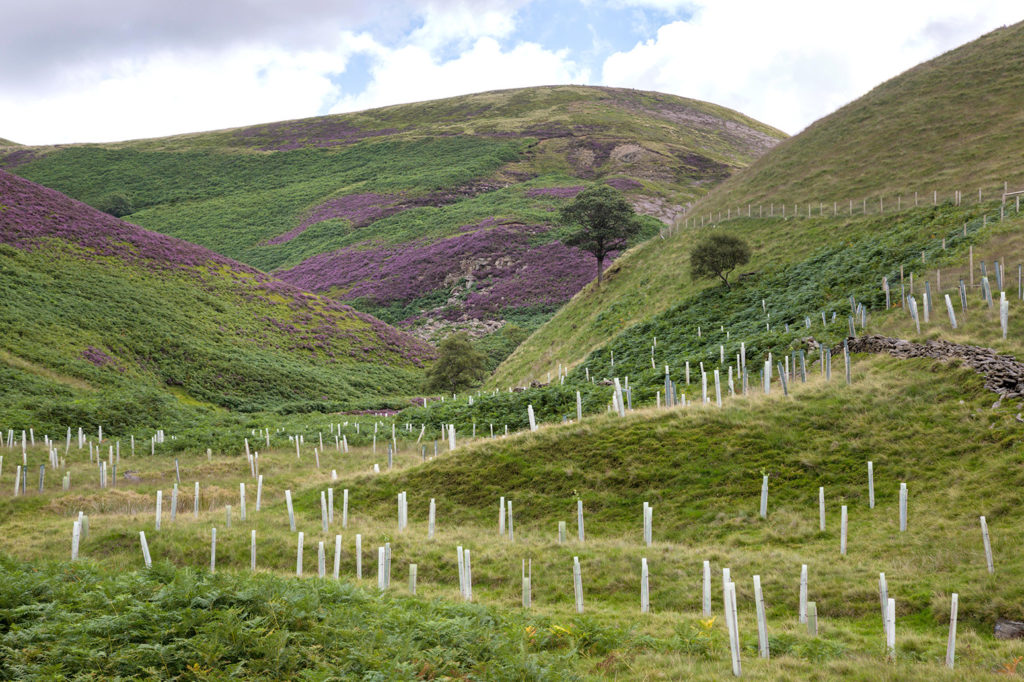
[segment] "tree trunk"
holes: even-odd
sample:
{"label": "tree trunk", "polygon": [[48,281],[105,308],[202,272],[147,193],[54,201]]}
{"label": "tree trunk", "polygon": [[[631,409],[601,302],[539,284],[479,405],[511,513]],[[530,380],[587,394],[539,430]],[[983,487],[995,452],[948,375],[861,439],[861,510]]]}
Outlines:
{"label": "tree trunk", "polygon": [[602,281],[603,257],[603,256],[597,258],[597,286],[599,289]]}

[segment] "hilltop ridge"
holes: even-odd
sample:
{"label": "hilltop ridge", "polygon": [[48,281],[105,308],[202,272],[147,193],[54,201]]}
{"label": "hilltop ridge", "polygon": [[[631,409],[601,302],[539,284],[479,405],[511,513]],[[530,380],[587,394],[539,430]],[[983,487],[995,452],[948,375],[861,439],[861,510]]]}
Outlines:
{"label": "hilltop ridge", "polygon": [[[694,244],[713,230],[728,229],[748,240],[755,251],[746,271],[774,272],[836,242],[839,234],[847,245],[871,235],[872,230],[883,236],[902,212],[915,207],[915,190],[922,225],[936,219],[927,209],[942,213],[959,189],[963,195],[958,209],[964,221],[978,216],[978,188],[985,203],[1000,199],[1005,181],[1012,189],[1024,187],[1024,138],[1017,134],[1024,121],[1024,22],[992,32],[895,77],[777,146],[708,192],[689,212],[690,217],[672,236],[636,247],[610,268],[607,283],[599,290],[590,284],[508,358],[491,381],[496,387],[542,379],[559,364],[572,366],[634,325],[647,322],[714,284],[689,278],[689,253]],[[792,219],[795,204],[799,212],[806,224]]]}
{"label": "hilltop ridge", "polygon": [[833,201],[844,205],[840,212],[848,213],[848,202],[882,198],[893,205],[901,195],[904,206],[913,202],[915,191],[921,203],[931,203],[936,192],[940,201],[948,201],[958,189],[968,200],[977,201],[979,188],[985,201],[1000,197],[1005,182],[1013,189],[1024,188],[1023,151],[1019,133],[1024,124],[1024,21],[992,32],[919,65],[873,88],[870,92],[821,119],[709,193],[694,210],[698,215],[752,204],[790,204],[825,203],[830,213]]}
{"label": "hilltop ridge", "polygon": [[783,133],[724,107],[668,95],[617,88],[552,86],[490,92],[351,113],[123,143],[18,148],[0,156],[0,166],[98,207],[111,207],[138,225],[195,242],[308,289],[329,295],[430,340],[456,327],[484,336],[511,322],[529,330],[541,323],[595,275],[591,256],[560,244],[565,230],[555,223],[555,211],[591,182],[606,182],[620,189],[647,219],[640,241],[677,220],[687,206],[785,137]]}

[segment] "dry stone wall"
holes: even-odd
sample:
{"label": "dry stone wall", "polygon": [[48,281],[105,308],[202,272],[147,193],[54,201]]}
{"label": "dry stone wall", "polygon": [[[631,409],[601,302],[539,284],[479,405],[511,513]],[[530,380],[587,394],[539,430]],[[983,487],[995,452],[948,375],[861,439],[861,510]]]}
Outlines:
{"label": "dry stone wall", "polygon": [[[1024,363],[1018,362],[1013,356],[1001,355],[992,349],[953,343],[941,340],[930,340],[923,344],[879,335],[868,335],[847,339],[850,352],[886,353],[896,358],[931,358],[943,361],[959,361],[985,377],[985,388],[997,394],[1003,399],[1024,398]],[[832,353],[842,353],[842,345]]]}

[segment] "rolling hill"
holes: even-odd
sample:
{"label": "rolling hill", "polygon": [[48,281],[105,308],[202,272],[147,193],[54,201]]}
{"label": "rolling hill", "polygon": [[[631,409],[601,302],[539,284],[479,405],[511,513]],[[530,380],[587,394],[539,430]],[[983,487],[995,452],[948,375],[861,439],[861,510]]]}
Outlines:
{"label": "rolling hill", "polygon": [[[496,387],[543,379],[560,364],[573,366],[631,326],[680,306],[713,283],[690,280],[688,255],[697,241],[723,226],[748,239],[754,251],[748,272],[771,273],[797,264],[817,252],[860,241],[867,249],[872,238],[887,232],[894,220],[926,225],[944,211],[947,216],[940,229],[951,230],[960,222],[975,219],[984,210],[997,217],[999,208],[990,203],[1001,195],[1004,181],[1013,189],[1023,184],[1024,138],[1014,133],[1021,125],[1024,74],[1019,47],[1024,31],[1024,23],[996,31],[903,73],[779,145],[708,193],[691,209],[689,227],[630,250],[610,268],[606,284],[599,290],[590,284],[512,354],[496,372],[492,382]],[[919,232],[889,260],[888,268],[932,245],[915,241],[931,235]],[[964,196],[956,210],[931,205],[934,191],[940,204],[950,204],[958,188]],[[823,288],[822,294],[835,300],[849,293]],[[717,343],[708,342],[703,354],[718,353]],[[647,354],[651,340],[634,349]],[[983,188],[983,207],[978,202],[978,187]],[[780,215],[784,204],[789,206],[788,217]],[[701,228],[700,217],[714,218]],[[854,200],[854,215],[849,215],[850,200]],[[802,217],[793,218],[794,203]],[[919,206],[914,206],[914,191],[918,192]],[[887,271],[878,269],[876,283]],[[833,201],[840,214],[833,216]],[[745,218],[750,203],[752,218]]]}
{"label": "rolling hill", "polygon": [[697,210],[698,215],[760,204],[812,204],[816,213],[821,201],[829,214],[835,201],[848,213],[850,199],[859,204],[865,198],[876,208],[879,198],[894,206],[900,196],[904,206],[911,204],[916,191],[920,203],[931,203],[936,192],[941,201],[949,201],[959,189],[965,201],[977,202],[979,188],[985,201],[999,198],[1006,182],[1012,190],[1024,188],[1024,148],[1019,133],[1024,123],[1024,54],[1020,49],[1024,36],[1024,22],[997,30],[898,75],[781,144],[727,184],[709,193]]}
{"label": "rolling hill", "polygon": [[530,330],[537,326],[595,276],[592,256],[560,243],[564,231],[553,224],[553,212],[590,182],[605,181],[621,189],[648,219],[642,239],[652,236],[715,185],[771,148],[784,134],[730,110],[710,104],[656,93],[606,88],[559,86],[491,92],[349,114],[267,124],[238,129],[112,144],[0,149],[0,164],[22,176],[124,217],[146,228],[195,242],[307,289],[323,293],[430,339],[454,325],[481,336],[511,321]]}
{"label": "rolling hill", "polygon": [[[1024,217],[991,201],[953,203],[947,200],[866,215],[728,216],[716,225],[668,231],[619,257],[600,290],[588,285],[504,364],[487,391],[404,410],[393,423],[425,425],[399,433],[393,471],[376,446],[377,416],[363,423],[363,444],[346,453],[329,447],[316,462],[299,457],[290,435],[306,433],[307,453],[335,415],[258,416],[275,434],[263,454],[262,507],[245,517],[245,487],[255,473],[238,454],[255,423],[235,424],[215,460],[198,445],[181,454],[183,510],[160,526],[152,503],[178,483],[178,463],[161,456],[127,459],[140,475],[112,490],[97,486],[93,458],[73,449],[64,469],[75,485],[12,496],[8,476],[0,482],[0,521],[4,522],[0,607],[6,675],[183,676],[292,677],[725,679],[732,661],[721,587],[727,579],[736,586],[736,651],[748,679],[1004,679],[1021,674],[1022,644],[993,637],[996,618],[1022,619],[1024,473],[1020,397],[997,396],[974,369],[933,359],[854,354],[846,379],[841,345],[858,310],[857,332],[990,346],[1000,354],[1024,354],[1024,235]],[[382,353],[379,372],[405,366],[410,374],[360,376],[385,389],[416,372],[416,345],[329,300],[308,294],[203,249],[128,226],[36,185],[0,173],[0,286],[19,295],[4,314],[3,361],[23,410],[47,426],[82,423],[78,400],[96,387],[124,397],[124,409],[182,397],[233,407],[235,377],[223,378],[216,367],[239,373],[249,392],[277,386],[260,404],[290,412],[285,363],[325,382],[334,365],[322,346],[272,346],[301,341],[314,309],[336,311],[338,327],[366,321],[370,338],[353,346],[329,337],[340,367],[367,373],[361,352]],[[690,281],[686,260],[694,241],[723,229],[741,235],[754,246],[754,259],[733,288]],[[1013,31],[995,33],[942,58],[941,77],[977,95],[984,90],[956,65],[999,55]],[[982,119],[976,148],[941,173],[985,176],[988,144]],[[743,343],[748,361],[750,394],[734,397],[724,381]],[[271,159],[294,141],[291,129],[268,128],[254,157]],[[75,515],[83,509],[93,517],[78,560],[66,562]],[[700,405],[700,369],[722,374],[723,403]],[[1010,298],[1005,340],[996,308],[983,294],[982,278]],[[960,597],[954,669],[946,661],[952,592]],[[630,387],[624,417],[608,410],[613,375]],[[663,409],[666,371],[689,400],[688,407]],[[529,406],[542,423],[537,431],[489,438],[488,424],[526,430]],[[540,176],[519,187],[558,200],[554,176]],[[383,211],[379,189],[362,203],[336,196],[344,210]],[[766,397],[759,373],[770,352],[778,370]],[[914,295],[925,320],[910,322],[899,293]],[[460,445],[446,453],[440,424],[454,426]],[[878,612],[882,590],[895,609],[888,623]],[[647,505],[653,505],[652,539],[640,532]],[[506,391],[506,384],[547,379],[553,384]],[[129,394],[120,377],[134,377],[148,394]],[[42,445],[29,451],[33,471],[48,456]],[[808,169],[779,167],[778,185]],[[951,295],[958,325],[947,318],[941,295]],[[890,149],[867,130],[858,144]],[[300,332],[265,322],[271,311]],[[137,300],[113,316],[111,300]],[[349,147],[367,142],[345,127]],[[746,182],[742,170],[721,189]],[[714,210],[711,195],[694,212]],[[204,492],[190,501],[190,480]],[[577,390],[585,417],[576,420]]]}
{"label": "rolling hill", "polygon": [[44,187],[0,170],[0,322],[7,331],[0,342],[0,372],[4,389],[0,404],[6,424],[21,423],[63,432],[62,424],[104,423],[110,431],[141,425],[154,426],[192,409],[293,410],[373,406],[416,390],[424,363],[433,357],[434,349],[370,316],[326,298],[309,293],[204,248],[129,224]]}

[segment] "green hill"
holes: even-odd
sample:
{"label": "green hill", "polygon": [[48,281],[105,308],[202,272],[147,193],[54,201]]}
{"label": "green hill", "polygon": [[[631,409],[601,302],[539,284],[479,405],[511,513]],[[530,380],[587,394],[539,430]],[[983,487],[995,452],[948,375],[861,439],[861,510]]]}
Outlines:
{"label": "green hill", "polygon": [[958,189],[966,200],[977,202],[979,188],[985,201],[999,198],[1006,182],[1012,190],[1024,188],[1024,145],[1019,134],[1024,122],[1024,55],[1019,48],[1024,38],[1024,22],[1000,29],[913,68],[880,85],[862,97],[823,118],[752,165],[749,170],[711,193],[696,210],[696,214],[711,213],[761,204],[800,204],[803,212],[811,202],[816,213],[822,201],[830,214],[835,201],[846,214],[851,200],[859,211],[865,198],[875,211],[880,197],[892,207],[900,195],[903,206],[912,203],[916,191],[921,203],[931,203],[936,191],[940,201],[948,201]]}
{"label": "green hill", "polygon": [[[265,475],[261,510],[226,522],[224,505],[239,502],[239,480],[252,484],[238,445],[212,461],[200,452],[181,453],[182,481],[201,481],[201,509],[193,518],[190,482],[181,488],[178,514],[154,528],[153,497],[174,484],[176,466],[163,456],[123,458],[141,479],[100,490],[84,451],[70,450],[71,491],[51,482],[45,492],[15,497],[0,487],[0,516],[6,527],[1,590],[0,613],[13,625],[0,635],[12,674],[90,672],[102,677],[203,672],[193,658],[200,650],[206,668],[229,667],[245,678],[386,671],[400,680],[433,671],[501,678],[723,679],[729,672],[729,651],[722,614],[721,570],[728,567],[737,590],[744,675],[754,679],[1006,679],[998,672],[1020,655],[1020,644],[991,637],[995,618],[1019,616],[1024,566],[1016,550],[1023,538],[1019,424],[1009,403],[995,409],[977,374],[933,361],[857,357],[849,386],[838,376],[793,385],[790,396],[737,398],[718,407],[638,410],[623,418],[604,414],[507,438],[471,442],[461,421],[459,449],[422,464],[418,445],[404,440],[393,472],[367,473],[382,456],[366,447],[342,454],[328,448],[316,469],[308,454],[326,418],[307,423],[304,460],[281,435],[259,456]],[[897,607],[895,652],[885,653],[877,584],[882,571]],[[758,659],[752,576],[763,585],[771,659]],[[456,547],[472,550],[473,602],[458,605]],[[70,527],[79,509],[91,516],[79,562],[54,564],[68,553]],[[955,671],[943,670],[951,592],[960,594]],[[798,621],[800,566],[808,568],[808,598],[816,604],[817,634]],[[500,498],[512,502],[515,540],[497,534]],[[585,613],[575,615],[571,572],[574,556],[580,560]],[[651,614],[639,614],[641,558],[649,562]],[[982,514],[990,526],[995,573],[987,573],[979,523]],[[711,618],[701,614],[701,566],[711,565]],[[305,558],[299,564],[283,491],[289,490]],[[390,587],[378,588],[378,561],[386,542],[391,552]],[[532,607],[522,610],[520,570],[530,560]],[[395,498],[408,494],[409,527],[396,531]],[[899,484],[909,489],[907,531],[898,530]],[[641,540],[643,503],[653,504],[652,544]],[[307,656],[280,656],[282,638],[311,647]],[[334,522],[322,519],[322,494],[333,487]],[[145,531],[154,568],[144,571],[138,531]],[[763,475],[770,480],[765,519],[758,512]],[[839,518],[848,511],[848,547],[841,553]],[[417,597],[406,596],[411,565],[418,568]],[[216,573],[209,572],[211,528],[216,528]],[[826,529],[819,528],[818,487],[824,488]],[[577,503],[584,512],[585,541],[577,540]],[[319,543],[325,547],[325,579],[317,578]],[[436,533],[428,539],[427,514],[436,505]],[[41,447],[30,449],[31,466],[46,460]],[[330,578],[336,541],[340,583]],[[347,521],[342,521],[339,491],[347,493]],[[867,463],[873,463],[873,506],[868,488]],[[568,538],[558,540],[559,522],[568,525]],[[127,604],[111,615],[111,599]]]}
{"label": "green hill", "polygon": [[649,219],[641,239],[655,234],[715,185],[771,148],[785,134],[722,107],[663,94],[611,88],[558,86],[491,92],[354,113],[167,138],[110,144],[20,148],[0,158],[12,171],[153,230],[195,242],[312,291],[325,293],[429,339],[452,326],[468,328],[475,335],[491,332],[509,320],[532,330],[595,276],[592,256],[561,244],[562,230],[553,224],[553,212],[590,182],[605,181],[621,189]]}
{"label": "green hill", "polygon": [[[200,446],[182,452],[179,509],[157,530],[152,502],[178,482],[178,460],[124,456],[138,477],[100,489],[90,451],[72,449],[43,491],[11,496],[11,472],[0,481],[0,519],[6,532],[0,575],[0,676],[166,676],[586,679],[725,679],[731,670],[722,587],[726,567],[735,585],[742,675],[752,679],[941,680],[1018,678],[1024,648],[992,636],[997,618],[1024,619],[1024,511],[1020,397],[997,397],[978,373],[955,363],[854,354],[847,382],[841,345],[858,310],[855,334],[883,333],[916,341],[947,339],[1024,357],[1024,216],[990,201],[956,203],[945,201],[862,215],[734,216],[726,203],[719,224],[674,230],[637,246],[613,263],[603,288],[585,287],[501,367],[491,389],[400,412],[393,471],[377,446],[378,416],[362,423],[362,443],[343,453],[336,446],[309,457],[318,435],[358,432],[335,415],[258,416],[274,435],[259,458],[266,479],[257,485],[239,453],[255,422],[225,430],[223,452],[210,458]],[[309,321],[302,304],[345,310],[206,251],[130,227],[0,172],[18,201],[0,199],[0,285],[26,302],[4,318],[3,357],[18,401],[53,433],[86,420],[71,410],[94,385],[118,391],[122,367],[157,397],[178,392],[149,379],[182,368],[203,373],[186,393],[212,402],[234,385],[204,367],[247,353],[234,367],[243,379],[311,356],[244,347],[242,339],[278,333],[258,324],[277,292],[297,329]],[[687,255],[697,239],[726,230],[748,239],[755,255],[733,288],[690,281]],[[1018,34],[1015,26],[946,55],[939,80],[976,87],[951,54],[994,55]],[[975,147],[941,172],[986,174],[987,119],[980,119]],[[80,509],[93,517],[78,563],[67,563],[71,526]],[[895,604],[894,649],[888,651],[878,601],[880,573]],[[732,397],[725,380],[743,343],[751,394]],[[722,375],[723,405],[700,405],[700,366]],[[623,418],[609,413],[610,376],[628,381],[631,409]],[[261,486],[263,507],[244,517],[228,508],[246,498],[239,481]],[[945,667],[952,592],[959,595],[955,669]],[[143,363],[120,346],[141,323],[152,340]],[[800,574],[806,565],[816,632],[799,620]],[[1005,340],[996,308],[983,295],[982,280],[1010,299]],[[662,409],[666,365],[689,407]],[[292,145],[293,127],[259,129],[266,148]],[[489,427],[526,429],[528,405],[542,423],[538,431],[491,439]],[[144,298],[135,315],[109,315],[110,302],[137,293]],[[765,608],[770,658],[758,657],[757,606]],[[514,512],[514,537],[497,533],[501,497]],[[765,397],[759,373],[770,352],[778,370]],[[415,374],[409,345],[379,365],[400,366]],[[651,613],[640,614],[642,565],[649,569]],[[466,550],[472,551],[472,604],[448,605],[465,599]],[[182,355],[167,328],[179,325],[195,350]],[[653,505],[652,542],[641,539],[644,503]],[[439,425],[454,425],[459,447],[447,453]],[[146,531],[154,567],[143,571],[139,531]],[[30,228],[4,238],[4,219],[16,215]],[[701,602],[703,563],[710,568],[710,615]],[[913,295],[924,320],[911,322],[900,293]],[[39,444],[27,454],[33,475],[49,454]],[[56,385],[67,387],[55,414],[43,412]],[[987,519],[994,569],[987,570],[981,516]],[[396,525],[398,495],[408,500],[408,528]],[[899,524],[900,484],[908,489],[906,531]],[[851,142],[890,151],[867,130]],[[554,384],[506,391],[506,384],[548,379]],[[427,139],[421,153],[462,153]],[[521,607],[524,571],[531,573],[529,610]],[[574,559],[580,563],[580,615],[574,593]],[[180,314],[206,305],[222,306],[205,316]],[[765,589],[762,604],[754,604],[754,575]],[[947,318],[943,295],[950,295],[958,325]],[[191,481],[201,482],[201,497],[190,507]],[[60,219],[76,206],[90,221]],[[779,377],[788,361],[795,364],[785,389]],[[392,582],[378,586],[378,557]],[[334,497],[333,522],[325,512],[324,492]],[[418,595],[405,595],[415,564]],[[54,479],[64,471],[73,485],[64,491]],[[216,528],[216,574],[208,567]],[[585,538],[576,536],[579,508],[585,520]],[[147,402],[123,392],[125,408]],[[1001,146],[1012,157],[1020,147],[1014,138]],[[267,406],[281,405],[281,392],[265,397]],[[576,421],[576,391],[586,417]],[[340,582],[328,578],[336,556]],[[742,171],[721,190],[746,181]],[[522,159],[497,164],[503,174]],[[175,359],[161,366],[157,348]],[[248,151],[271,160],[280,152]],[[828,158],[838,175],[845,161]]]}
{"label": "green hill", "polygon": [[43,187],[0,170],[0,324],[7,331],[0,340],[0,373],[4,387],[0,404],[4,426],[47,428],[53,434],[72,424],[103,423],[110,430],[134,426],[155,426],[190,409],[229,408],[244,411],[271,409],[307,410],[334,406],[367,407],[416,390],[424,362],[433,356],[433,349],[363,313],[299,289],[201,247],[135,227]]}
{"label": "green hill", "polygon": [[[1022,122],[1024,72],[1018,47],[1024,34],[1024,23],[994,32],[902,74],[772,149],[750,166],[715,188],[692,208],[689,226],[664,240],[655,240],[632,249],[610,269],[607,284],[599,291],[590,284],[531,337],[498,370],[492,382],[497,387],[545,378],[561,364],[573,366],[628,327],[680,306],[712,283],[689,281],[689,254],[697,241],[719,227],[701,226],[701,215],[747,239],[755,250],[747,271],[770,273],[799,263],[816,252],[859,242],[867,246],[874,235],[887,233],[893,221],[925,226],[945,211],[942,231],[953,231],[960,220],[972,219],[984,210],[997,219],[999,210],[990,203],[1002,194],[1004,180],[1013,189],[1024,183],[1020,170],[1024,152],[1024,138],[1016,134]],[[917,241],[931,235],[921,230],[862,284],[873,285],[917,250],[933,247]],[[823,288],[821,294],[838,301],[850,292]],[[955,188],[964,192],[960,207],[950,209]],[[646,354],[653,340],[647,338],[634,350]],[[983,188],[984,207],[977,204],[977,188]],[[798,204],[801,218],[793,220],[793,204]],[[932,207],[933,190],[938,193],[939,207]],[[855,200],[853,217],[848,214],[850,199]],[[917,212],[913,211],[915,190],[918,194]],[[807,218],[808,203],[812,203],[812,219]],[[705,353],[718,352],[709,342]],[[832,215],[834,201],[841,215]],[[884,213],[878,216],[880,196]],[[753,217],[746,220],[748,203]],[[782,204],[789,206],[783,219]]]}

